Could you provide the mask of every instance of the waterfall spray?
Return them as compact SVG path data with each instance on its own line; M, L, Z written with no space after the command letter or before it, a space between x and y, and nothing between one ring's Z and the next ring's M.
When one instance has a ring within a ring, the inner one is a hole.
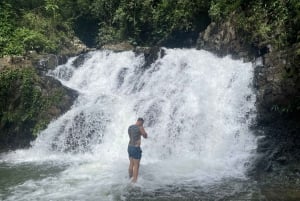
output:
M46 179L35 181L34 185L29 182L22 185L34 191L35 186L43 186L48 189L45 194L51 199L73 198L79 191L85 195L97 195L104 198L112 188L117 189L121 192L128 182L127 175L128 156L126 151L128 142L127 127L135 121L138 116L144 117L149 138L143 142L143 157L141 162L140 185L144 185L149 190L168 185L181 184L188 184L203 185L226 178L245 178L247 166L256 148L255 138L249 128L255 116L255 95L252 89L253 69L250 63L244 63L239 60L233 60L229 57L219 58L208 52L191 49L164 49L165 55L159 58L147 68L144 68L145 58L130 51L116 53L109 51L97 51L88 53L82 65L75 67L74 62L76 58L71 58L67 64L59 66L49 74L58 79L66 86L78 91L80 95L71 109L63 115L49 124L48 128L42 131L29 150L19 150L15 153L9 154L10 161L44 162L51 161L58 164L63 163L78 164L72 165L58 176L51 179L52 185L46 183ZM41 194L25 194L21 187L15 191L30 199L35 199ZM71 181L75 183L67 185L58 196L56 190Z

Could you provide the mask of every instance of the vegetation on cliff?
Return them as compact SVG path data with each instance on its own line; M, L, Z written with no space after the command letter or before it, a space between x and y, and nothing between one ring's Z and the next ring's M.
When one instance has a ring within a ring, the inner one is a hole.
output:
M70 39L76 35L89 45L97 46L101 46L105 44L123 41L128 41L135 45L151 45L162 44L169 41L170 45L177 37L184 41L186 37L196 39L200 30L204 30L209 23L208 12L210 1L204 0L176 0L172 1L164 0L108 0L79 0L75 1L67 0L48 0L40 1L36 0L28 1L5 0L0 3L1 10L0 19L0 56L7 55L21 55L31 50L42 52L54 53L59 51L69 45Z
M46 0L42 1L36 0L29 1L5 0L0 3L2 11L0 15L0 55L11 54L23 54L27 51L34 50L41 52L57 52L69 45L70 39L76 35L90 45L99 46L109 43L114 43L127 40L134 45L151 45L176 43L176 40L196 39L199 32L204 30L211 20L218 23L231 17L235 18L237 28L245 32L245 39L262 46L270 43L273 48L282 48L299 42L300 16L300 3L296 0L281 1L257 0L246 1L242 0L148 0L79 0L75 1L67 0ZM299 48L296 53L300 53Z
M259 73L266 76L265 80L259 78L257 85L263 92L262 96L263 100L259 102L264 102L269 109L280 114L300 112L300 19L300 1L296 0L279 1L259 0L246 1L240 0L236 1L228 0L212 0L209 14L213 22L220 26L224 25L227 22L235 32L235 38L224 38L223 42L223 46L231 47L237 49L230 52L241 51L240 44L244 46L248 45L250 48L255 49L255 57L262 56L265 67ZM231 43L235 40L235 44Z
M69 107L73 102L64 95L70 92L65 89L60 87L62 85L57 81L52 81L53 78L39 77L34 69L30 67L25 67L21 68L4 68L0 73L0 147L9 147L10 145L17 146L25 146L29 141L33 139L38 132L46 127L51 120Z
M0 6L1 10L0 15L0 56L7 55L23 55L30 50L34 50L40 53L44 52L49 53L56 53L70 46L71 46L72 38L75 36L70 24L70 20L62 17L58 11L58 8L54 1L49 0L45 1L29 1L5 0L0 2Z
M209 12L209 13L214 22L221 22L233 16L235 19L237 28L247 33L248 38L245 38L253 43L258 43L259 46L270 44L277 49L283 48L289 45L292 45L300 41L300 37L299 33L300 29L300 2L297 0L278 1L260 0L245 1L241 0L234 1L230 0L213 0Z

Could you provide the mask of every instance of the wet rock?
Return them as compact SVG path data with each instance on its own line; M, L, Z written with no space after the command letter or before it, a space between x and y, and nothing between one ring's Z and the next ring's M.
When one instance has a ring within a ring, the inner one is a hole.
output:
M126 42L122 42L122 43L113 44L109 44L102 46L102 48L101 49L114 51L115 52L130 51L134 49L134 48L130 43Z
M77 68L83 65L84 62L89 58L90 58L90 55L86 53L82 53L84 54L81 54L72 62L73 66Z
M123 43L103 45L101 49L106 50L110 50L115 52L130 51L134 51L137 55L142 54L144 55L145 59L145 63L142 68L145 69L146 69L154 62L160 57L163 57L165 54L164 50L161 48L157 46L149 47L139 47L141 46L135 47L133 46L127 42L121 42ZM84 62L86 55L84 54L82 55L81 55L74 61L74 65L76 66L80 66Z
M118 75L118 83L117 87L120 88L124 82L125 77L128 71L128 68L122 68Z
M77 37L74 37L73 42L72 40L73 51L69 53L72 53L70 54L75 55L89 51L91 50Z
M95 49L91 48L87 48L79 39L75 37L75 39L73 40L71 45L62 50L61 50L60 54L38 54L34 51L31 51L26 54L26 57L31 61L31 65L35 67L36 68L39 75L45 75L47 74L49 70L53 70L54 69L59 65L65 64L68 60L70 57L80 55L86 55L85 53L89 51L93 51Z
M32 59L32 65L36 68L39 75L43 75L47 74L49 70L53 70L59 65L61 65L67 62L68 58L68 56L64 55L57 55L51 54L47 54L45 55L38 55L33 58Z
M153 46L155 47L136 47L134 50L134 51L137 55L142 54L144 55L145 61L145 62L142 68L145 69L149 68L153 62L154 63L159 57L163 57L165 54L165 50L157 46Z
M85 55L83 54L81 54L72 62L73 66L77 67L76 68L82 65L83 65L83 64L85 60Z
M197 46L196 44L197 49L204 49L215 53L220 56L224 56L230 54L231 54L233 58L243 58L247 61L253 60L255 54L255 50L248 44L238 36L242 33L238 33L235 28L235 22L233 18L221 24L217 24L213 22L207 27L205 31L200 33L197 42Z
M74 99L77 98L78 94L78 92L74 91L74 90L62 85L61 82L52 77L46 76L42 76L44 77L41 77L41 87L43 91L43 95L49 96L55 93L53 92L58 90L62 92L63 98L59 103L61 109L64 111L68 110L69 108L72 104Z

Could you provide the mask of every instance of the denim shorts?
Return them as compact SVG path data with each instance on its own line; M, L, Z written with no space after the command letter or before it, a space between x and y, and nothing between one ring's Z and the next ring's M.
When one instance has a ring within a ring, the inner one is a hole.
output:
M131 157L135 159L141 159L142 153L142 151L140 147L136 147L136 146L129 145L128 148L128 153L129 157Z

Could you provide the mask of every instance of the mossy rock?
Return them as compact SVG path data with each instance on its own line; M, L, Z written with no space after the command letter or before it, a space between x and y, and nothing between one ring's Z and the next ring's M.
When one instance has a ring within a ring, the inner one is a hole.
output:
M20 68L5 68L0 71L0 111L0 150L17 148L29 146L29 142L34 139L41 130L46 128L46 127L51 120L59 116L70 108L77 96L77 92L65 87L57 80L51 77L43 76L38 76L38 75L33 67L24 67Z

